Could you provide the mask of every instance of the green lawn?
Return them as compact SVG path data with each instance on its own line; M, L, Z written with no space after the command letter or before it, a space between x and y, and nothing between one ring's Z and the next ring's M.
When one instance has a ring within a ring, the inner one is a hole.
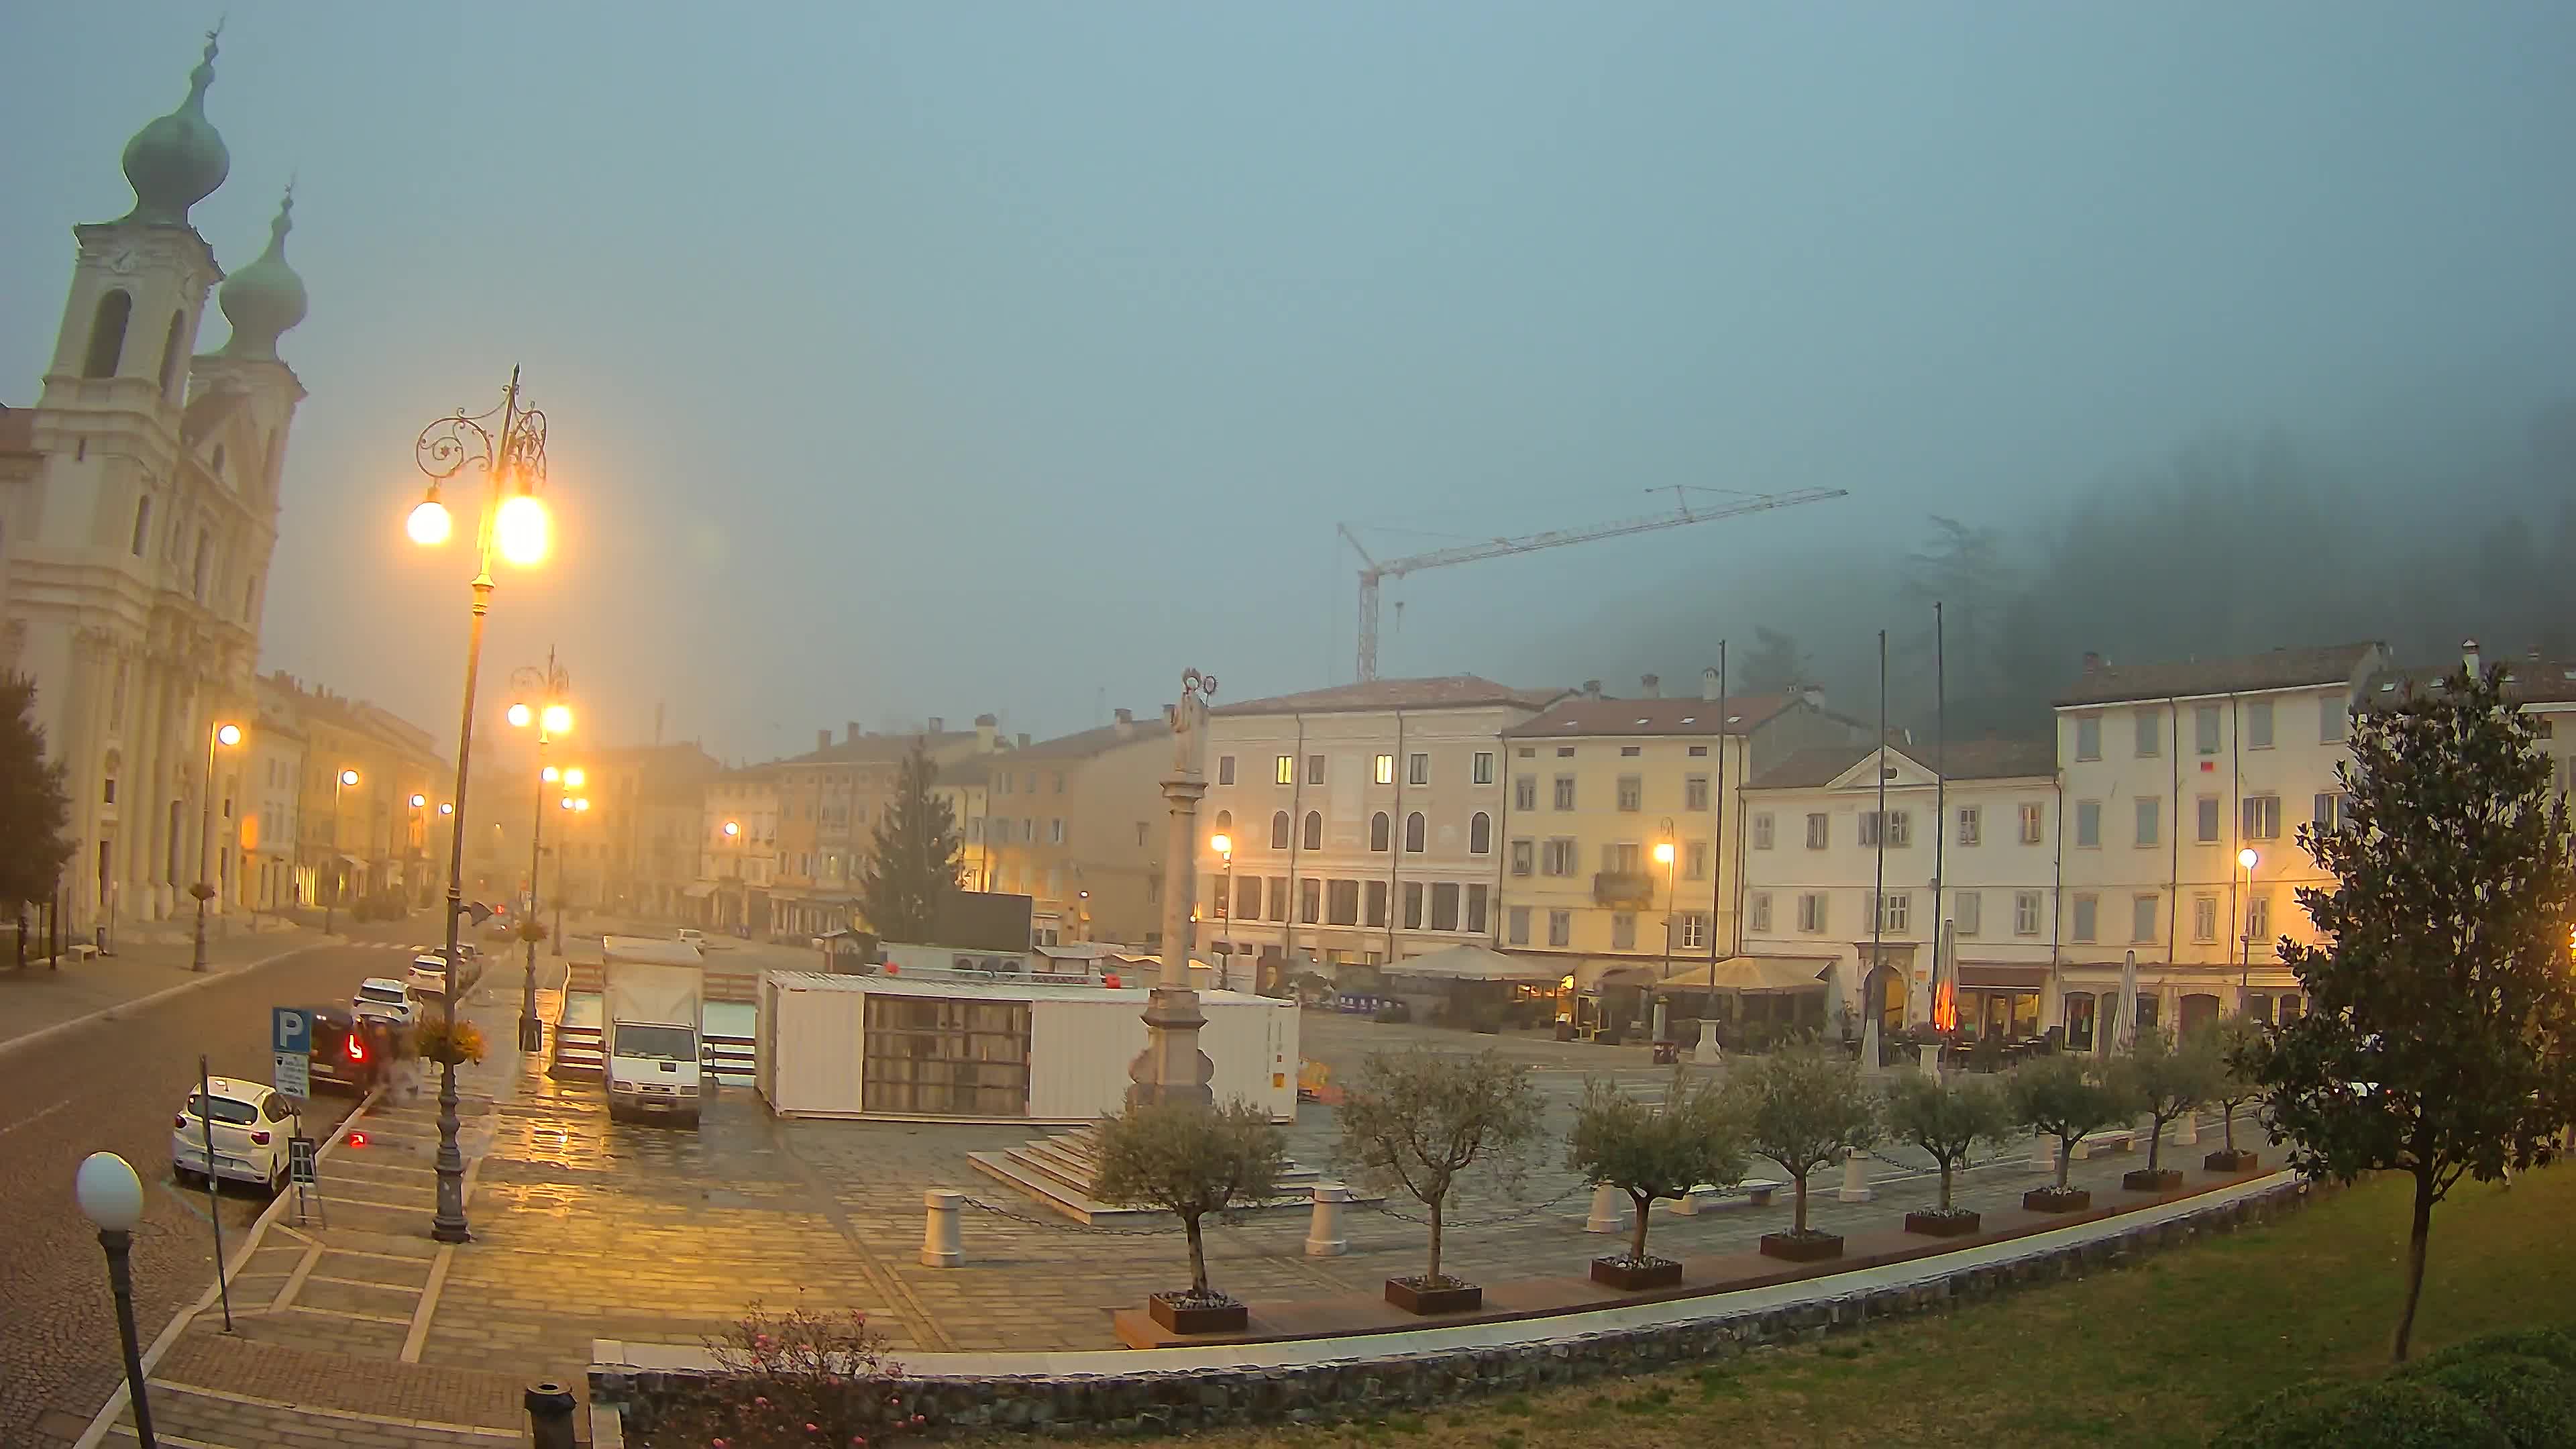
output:
M1252 1446L1383 1444L1538 1446L1753 1446L1841 1444L2201 1446L2235 1412L2276 1389L2315 1375L2365 1377L2384 1368L2400 1283L2410 1181L2391 1178L2333 1194L2274 1224L2143 1260L2137 1267L1978 1303L1951 1315L1908 1320L1798 1348L1758 1352L1704 1367L1532 1396L1477 1401L1371 1424L1195 1436L1163 1443ZM2414 1344L2418 1356L2485 1331L2576 1319L2576 1165L2523 1176L2510 1190L2464 1182L2436 1213L2425 1293Z

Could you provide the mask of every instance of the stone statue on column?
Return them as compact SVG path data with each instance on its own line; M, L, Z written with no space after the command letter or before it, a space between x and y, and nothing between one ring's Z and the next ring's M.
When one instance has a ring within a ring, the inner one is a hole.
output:
M1188 975L1195 930L1194 911L1197 847L1196 807L1206 791L1207 700L1216 692L1216 679L1193 668L1184 673L1181 699L1167 711L1174 732L1172 772L1161 782L1171 816L1164 863L1162 969L1142 1018L1149 1032L1146 1047L1130 1066L1129 1107L1170 1104L1212 1107L1213 1062L1199 1049L1199 1032L1205 1021Z

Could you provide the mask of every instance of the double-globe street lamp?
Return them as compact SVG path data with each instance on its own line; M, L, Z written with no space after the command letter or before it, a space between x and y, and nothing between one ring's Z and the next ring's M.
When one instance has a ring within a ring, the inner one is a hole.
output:
M335 853L339 853L338 827L341 817L341 799L344 789L360 784L360 773L352 768L343 768L334 776L334 801L330 847ZM345 868L336 866L329 870L328 879L334 882L326 900L324 934L332 934L333 914L339 896L345 888Z
M1231 964L1236 944L1232 936L1231 922L1234 905L1233 864L1233 842L1229 833L1219 832L1211 836L1210 846L1223 860L1225 888L1220 905L1221 928L1225 931L1223 972L1219 984L1226 989L1232 989Z
M566 822L566 841L558 844L558 889L554 901L555 920L552 934L558 959L566 957L563 939L563 899L566 892L567 867L564 863L569 857L565 848L568 844L572 820ZM586 797L566 794L558 798L559 808L571 814L574 821L589 810L591 801ZM586 782L585 772L578 766L562 771L560 783L567 791L582 788Z
M536 727L538 769L533 789L531 863L525 914L518 926L525 945L525 974L519 1030L519 1050L531 1053L543 1050L543 1028L536 1011L535 986L537 948L534 928L537 918L545 788L557 772L545 762L546 750L554 735L570 733L573 713L562 697L570 690L569 677L550 651L544 668L526 667L513 672L513 691L536 696L535 705L524 699L512 703L505 716L512 728Z
M198 879L190 890L197 903L191 972L202 973L208 969L206 950L206 918L209 903L216 893L211 862L213 847L212 811L216 789L216 757L218 748L232 748L240 743L244 733L237 724L220 723L210 727L201 814L200 853Z
M155 1449L156 1440L152 1424L134 1312L129 1253L132 1233L143 1217L144 1193L137 1174L122 1157L103 1150L87 1157L76 1171L75 1196L80 1209L98 1229L98 1237L108 1263L110 1285L116 1311L136 1437L143 1449Z
M480 471L491 490L477 529L478 568L472 579L469 636L458 736L455 827L451 834L441 993L446 1020L455 1022L455 966L463 901L461 887L472 734L481 646L494 583L492 567L495 552L512 565L531 567L542 561L549 548L550 519L536 492L546 479L546 420L543 412L522 406L518 368L514 368L500 405L471 416L460 410L425 427L415 442L416 465L431 481L407 520L408 536L423 547L444 544L452 533L450 514L440 496L443 485L469 471ZM435 1208L430 1236L444 1244L471 1240L463 1202L464 1163L459 1149L455 1050L441 1054Z

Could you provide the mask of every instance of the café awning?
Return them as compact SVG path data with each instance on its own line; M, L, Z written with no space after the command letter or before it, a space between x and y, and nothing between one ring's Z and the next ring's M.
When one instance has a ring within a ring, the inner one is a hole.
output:
M1685 993L1693 991L1714 991L1735 994L1774 994L1825 989L1824 975L1832 963L1822 958L1763 956L1737 956L1680 967L1654 985L1658 993Z
M1379 966L1381 974L1431 980L1464 981L1503 981L1554 983L1562 975L1562 964L1552 960L1515 957L1469 943Z

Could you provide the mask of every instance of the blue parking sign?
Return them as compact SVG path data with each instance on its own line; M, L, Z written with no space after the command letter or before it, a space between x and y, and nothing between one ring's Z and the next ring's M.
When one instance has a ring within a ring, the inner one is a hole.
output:
M303 1009L277 1006L273 1011L273 1054L309 1056L311 1049L313 1021L312 1012Z

